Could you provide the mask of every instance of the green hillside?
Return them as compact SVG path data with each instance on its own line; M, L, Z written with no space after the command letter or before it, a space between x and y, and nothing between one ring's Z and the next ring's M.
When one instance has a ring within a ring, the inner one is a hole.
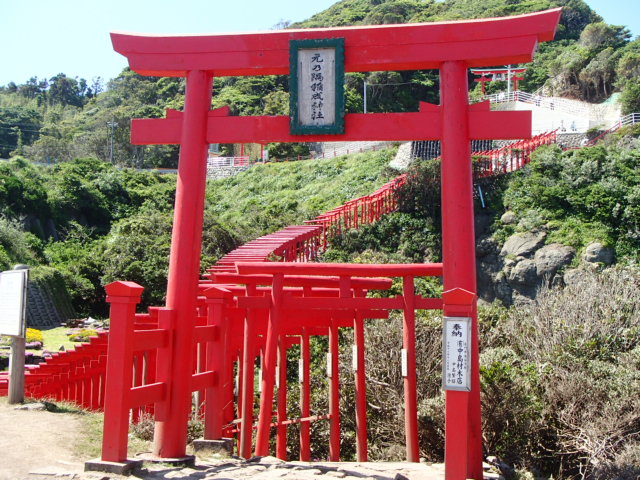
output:
M138 282L146 288L143 298L146 304L161 304L165 292L176 176L116 168L99 160L87 159L72 160L50 167L38 167L20 158L0 163L0 269L7 269L18 263L53 267L62 273L78 314L98 316L106 314L103 286L111 281L124 279ZM397 174L387 168L395 149L326 160L270 164L257 166L235 177L208 182L202 265L205 269L223 255L242 243L291 224L299 224L352 198L370 193Z

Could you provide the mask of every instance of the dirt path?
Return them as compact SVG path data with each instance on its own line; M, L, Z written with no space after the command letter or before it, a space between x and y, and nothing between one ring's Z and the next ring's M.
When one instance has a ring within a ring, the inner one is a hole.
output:
M51 472L81 472L83 468L82 460L73 457L73 444L81 436L81 421L73 415L42 411L14 410L14 406L8 405L4 397L0 402L0 480L17 480L37 478L45 478L31 476L30 472L46 471Z
M186 480L294 480L319 480L323 477L332 477L348 480L441 480L445 477L443 465L434 465L399 463L322 463L284 462L273 457L255 458L247 461L237 458L199 458L194 468L169 467L163 464L145 464L145 468L130 477L94 472L83 472L85 458L78 458L73 453L83 438L83 420L76 414L29 410L15 410L3 397L0 401L0 480L46 480L52 478L71 480L122 480L126 479L159 480L168 478Z

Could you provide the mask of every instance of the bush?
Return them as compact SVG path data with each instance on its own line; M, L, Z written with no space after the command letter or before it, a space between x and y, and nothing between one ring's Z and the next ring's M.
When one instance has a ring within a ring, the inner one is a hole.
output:
M93 329L81 329L80 331L74 332L69 335L69 340L75 342L89 342L91 337L96 337L98 334L97 330Z
M41 331L41 330L31 328L27 328L26 333L26 343L40 342L41 346L43 342L43 335Z

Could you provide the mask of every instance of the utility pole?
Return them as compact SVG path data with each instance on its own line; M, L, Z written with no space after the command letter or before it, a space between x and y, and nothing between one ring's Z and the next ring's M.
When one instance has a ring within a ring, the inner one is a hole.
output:
M511 85L512 74L511 71L511 64L507 65L507 101L510 101Z
M119 125L114 121L116 120L111 120L113 121L107 122L107 126L111 129L110 136L110 154L109 158L111 163L113 164L114 158L114 130L117 125Z
M367 113L367 82L365 78L363 86L364 98L364 113Z

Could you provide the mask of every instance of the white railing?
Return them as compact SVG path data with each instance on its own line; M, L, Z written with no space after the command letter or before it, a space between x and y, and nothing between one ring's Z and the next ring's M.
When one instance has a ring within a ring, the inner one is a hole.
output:
M210 157L207 162L207 166L213 168L228 167L232 167L249 166L249 156L239 156L237 157Z
M532 94L528 92L520 91L509 92L511 93L502 92L485 96L482 100L489 100L493 103L505 103L518 101L535 105L535 106L559 111L577 116L586 115L591 115L592 111L591 107L586 105L582 102L556 97L547 97L537 94Z
M633 125L640 122L640 113L632 113L621 117L615 122L606 130L599 135L588 142L584 146L590 146L594 145L601 139L607 135L616 131L624 126Z
M618 127L616 128L621 128L622 126L633 125L637 123L640 123L640 113L631 113L620 118L618 122L617 123Z

